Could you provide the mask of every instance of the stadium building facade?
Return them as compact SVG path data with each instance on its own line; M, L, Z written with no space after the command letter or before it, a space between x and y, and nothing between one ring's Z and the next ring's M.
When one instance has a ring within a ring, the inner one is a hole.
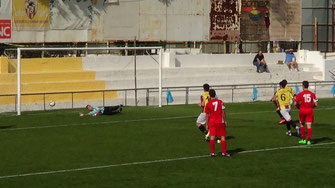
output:
M56 44L71 46L86 45L131 46L135 38L140 45L163 45L168 48L201 47L203 52L219 53L244 52L253 52L259 49L276 52L288 47L297 48L314 49L317 42L317 49L323 51L332 50L332 15L332 0L292 0L288 1L276 0L234 0L230 1L220 0L145 0L139 1L117 0L18 0L1 1L0 28L0 43L13 44L39 44L43 45ZM314 24L316 18L318 24ZM326 44L328 40L328 48Z

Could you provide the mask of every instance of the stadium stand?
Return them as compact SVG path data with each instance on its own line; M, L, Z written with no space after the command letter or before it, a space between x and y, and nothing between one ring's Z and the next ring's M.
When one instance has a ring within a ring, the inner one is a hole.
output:
M301 72L289 72L286 66L277 64L278 60L283 60L286 54L280 53L264 54L269 65L271 73L256 73L252 61L255 54L209 54L187 55L177 55L174 53L165 53L163 59L171 61L164 63L163 74L163 87L201 86L204 82L213 85L237 85L246 84L277 83L283 79L287 79L290 82L299 82L304 80L315 81L321 79L322 73L319 69L312 64L306 63L301 63L300 68ZM90 56L83 59L83 65L85 70L96 71L96 79L106 81L106 88L111 89L123 89L134 88L134 70L133 57L107 56ZM137 59L137 84L138 88L158 88L158 67L157 63L147 56L139 56ZM235 94L242 93L233 100L238 102L251 100L251 89L247 90L236 90ZM185 103L185 91L172 91L175 100L174 104L180 104ZM261 89L259 100L267 100L273 93L273 88L271 89ZM201 90L197 91L190 91L189 99L190 103L197 103ZM221 91L221 97L227 101L231 101L232 95L231 91ZM139 96L139 101L140 105L145 105L146 92L142 92ZM157 98L151 96L149 104L157 104ZM128 93L129 103L133 104L134 98ZM124 94L119 93L119 97L122 98ZM153 56L154 60L159 57Z
M22 63L21 71L22 91L23 94L36 93L70 92L105 90L105 82L103 81L95 80L95 71L86 71L82 69L82 58L35 58L33 59L23 59L21 63ZM31 110L40 108L43 103L47 103L52 100L58 103L66 103L71 106L72 96L74 101L90 101L101 100L103 93L101 92L84 92L82 93L65 93L61 94L31 95L23 95L22 98L23 109ZM11 65L7 58L1 58L0 91L0 95L12 94L16 94L17 83L16 85L17 74L3 67L10 67ZM15 104L15 96L10 96L4 97L0 97L0 102L2 111L9 108L12 109ZM106 99L111 99L116 97L115 92L106 92L104 94ZM62 107L62 105L56 105L56 107Z
M35 110L40 109L81 107L88 103L96 105L113 105L118 104L135 105L135 94L134 90L124 91L128 89L134 89L134 56L106 55L89 55L85 57L48 58L22 59L22 90L23 94L34 93L50 93L45 95L22 95L23 110ZM254 54L178 54L172 51L164 53L163 59L163 86L171 90L174 100L173 104L185 104L186 96L186 87L199 86L206 82L212 85L232 85L232 87L249 83L249 88L230 90L232 89L217 88L219 97L226 102L236 102L251 101L252 85L259 84L272 83L274 87L258 88L258 100L268 100L273 93L277 83L283 79L287 79L290 83L306 80L313 81L322 80L323 72L313 64L308 62L300 63L300 72L290 72L285 65L276 63L285 58L285 53L264 53L269 66L271 73L257 73L252 63ZM158 105L157 93L158 83L158 55L141 55L136 57L137 67L137 88L152 88L150 94L146 89L138 90L137 105ZM0 95L16 93L16 79L15 68L6 58L1 58ZM0 98L1 102L0 111L15 111L15 96L8 96ZM189 88L187 100L189 104L197 103L202 89ZM318 96L323 93L328 96L330 86L318 87ZM52 99L58 104L53 108L46 104ZM70 93L49 94L53 92L68 92ZM93 92L98 90L110 90L107 92ZM82 93L74 93L70 92L93 91ZM184 87L176 89L176 87Z

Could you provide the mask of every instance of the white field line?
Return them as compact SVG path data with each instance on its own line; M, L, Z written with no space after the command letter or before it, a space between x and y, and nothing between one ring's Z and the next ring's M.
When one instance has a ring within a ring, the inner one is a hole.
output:
M38 112L34 113L24 114L26 116L42 115L59 114L65 114L63 113L65 112L58 112L48 111L46 112ZM228 113L229 114L238 114L242 113L246 114L257 113L266 113L273 112L274 110L272 111L262 111L248 112L244 112ZM326 110L330 110L335 109L335 107L326 107L322 108L318 107L319 108L315 108L314 111ZM17 116L16 114L10 113L0 113L0 116ZM68 113L66 114L76 113L80 113L77 111L67 111L67 112L64 113ZM298 111L297 109L293 109L290 111ZM254 103L249 103L252 104Z
M65 124L58 125L42 126L30 127L12 128L4 129L0 130L0 132L3 131L8 131L27 130L36 129L55 128L62 127L79 126L88 125L107 124L122 123L135 122L148 121L167 120L181 119L194 117L196 116L178 116L180 117L175 117L157 118L152 118L129 120L121 120L113 121L99 122L83 123Z
M116 167L129 166L148 164L160 163L176 161L179 161L192 159L205 158L209 157L209 155L201 155L197 156L186 157L176 158L156 160L147 161L135 162L116 164L98 166L79 168L70 169L58 170L49 171L37 172L21 174L10 175L0 176L0 179L16 178L20 177L35 176L53 174L58 174L71 172L84 171L99 169L103 169ZM316 150L317 149L322 147L316 147L318 146L335 144L335 142L329 142L327 143L315 144L311 146L307 146L303 145L297 146L279 147L275 148L261 149L245 151L238 152L238 154L254 153L259 152L263 152L280 150L293 149L313 149L315 145Z
M80 126L89 125L106 124L125 123L134 122L149 121L168 120L180 119L189 118L195 118L198 116L177 116L175 117L155 118L136 119L134 120L120 120L114 121L98 122L84 123L64 124L53 125L43 126L26 127L16 128L0 129L0 132L10 131L29 130L37 129L56 128L63 127ZM265 113L274 112L274 110L272 111L260 111L248 112L244 112L226 113L229 115L235 115L252 114L256 114ZM321 111L331 110L335 109L335 107L330 107L332 108L322 108L316 109L314 110Z

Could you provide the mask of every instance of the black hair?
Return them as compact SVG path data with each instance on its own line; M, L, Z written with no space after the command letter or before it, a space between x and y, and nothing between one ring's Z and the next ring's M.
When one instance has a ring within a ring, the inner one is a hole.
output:
M214 89L210 89L209 92L210 97L215 98L216 94L215 90Z
M307 81L303 81L302 83L303 87L307 89L309 86L309 82Z
M205 83L203 86L203 88L205 91L209 91L209 86L210 88L209 84Z
M285 79L283 80L282 81L282 82L283 85L281 86L286 87L287 84L287 80Z

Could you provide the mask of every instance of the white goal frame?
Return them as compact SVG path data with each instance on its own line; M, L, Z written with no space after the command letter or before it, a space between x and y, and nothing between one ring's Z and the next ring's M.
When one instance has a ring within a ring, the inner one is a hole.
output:
M39 48L17 48L17 105L16 103L17 111L17 115L21 115L21 52L24 51L56 51L67 50L71 51L78 50L130 50L149 50L153 49L155 50L159 50L159 61L158 59L159 67L159 79L158 77L159 83L159 93L159 102L159 107L162 107L162 61L163 47L159 46L156 46L152 47L91 47L71 48L47 48L43 47Z

